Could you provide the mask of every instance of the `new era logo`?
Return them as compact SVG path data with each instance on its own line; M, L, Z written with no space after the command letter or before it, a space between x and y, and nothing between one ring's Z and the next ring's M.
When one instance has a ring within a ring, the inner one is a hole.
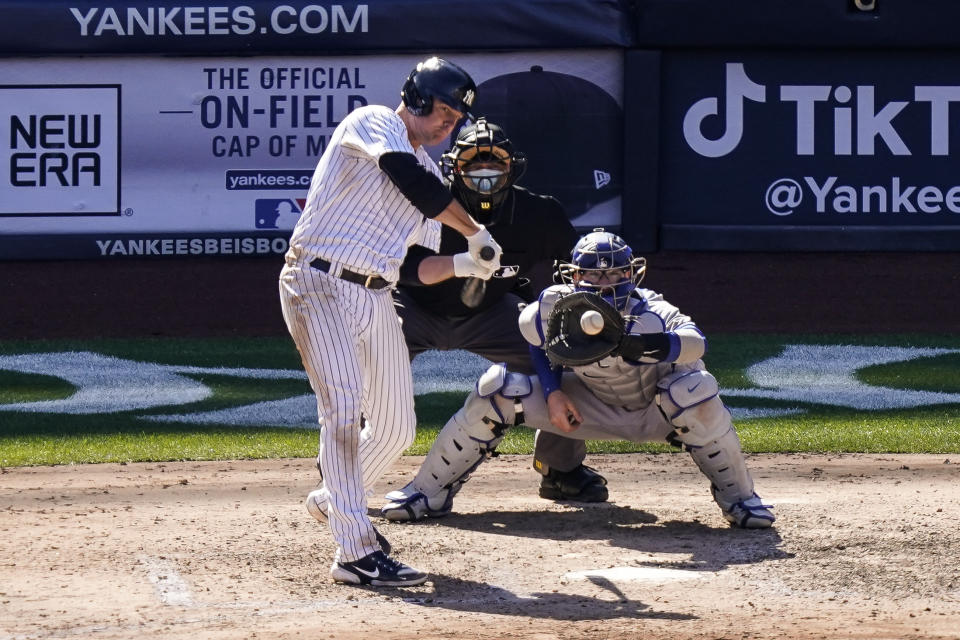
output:
M594 175L595 187L596 189L600 189L610 183L611 179L611 175L609 173L599 170L594 170L593 175Z

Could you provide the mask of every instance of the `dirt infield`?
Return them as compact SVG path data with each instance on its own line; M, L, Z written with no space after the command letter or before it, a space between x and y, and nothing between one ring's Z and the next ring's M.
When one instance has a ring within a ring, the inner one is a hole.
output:
M334 544L327 530L308 517L301 503L316 479L312 460L169 463L0 469L0 640L47 638L135 639L336 638L348 639L485 638L545 640L670 639L960 638L960 461L945 455L756 455L749 458L761 495L775 503L779 520L773 530L746 532L727 528L692 462L685 454L593 456L589 459L610 479L611 503L586 506L560 505L538 499L528 457L503 456L484 466L464 489L453 516L410 526L375 521L403 560L430 572L431 580L420 588L375 590L334 585L327 575ZM831 333L956 332L955 294L960 288L960 254L653 254L647 283L694 317L705 332ZM275 289L280 260L194 260L171 261L3 262L1 339L173 336L285 336ZM377 495L404 484L423 458L405 457L382 479Z
M511 639L822 638L960 638L960 461L941 455L756 455L749 458L761 494L776 503L777 523L770 531L738 531L725 526L690 458L680 454L592 456L591 460L610 478L611 503L600 505L559 505L535 497L536 477L526 457L503 456L482 467L463 491L451 517L407 526L374 519L402 559L431 573L431 580L419 588L381 590L334 585L327 573L333 546L328 531L309 517L300 502L313 485L312 459L9 468L0 473L2 553L0 568L0 638L192 639L263 638L507 638ZM383 478L378 494L403 484L423 458L405 457Z

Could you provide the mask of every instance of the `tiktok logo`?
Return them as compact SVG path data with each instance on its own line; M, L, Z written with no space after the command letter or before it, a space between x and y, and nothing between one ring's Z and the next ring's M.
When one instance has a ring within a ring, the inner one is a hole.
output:
M842 84L770 86L770 101L789 105L793 113L792 120L784 120L783 110L774 118L752 111L751 115L753 126L792 130L795 141L793 151L798 157L821 155L870 157L877 155L881 145L893 156L910 156L916 153L927 153L931 156L950 156L950 117L960 99L960 85L919 85L907 89L866 84L850 86ZM689 107L683 119L683 135L690 148L701 156L712 158L724 157L738 147L745 129L745 101L767 103L767 87L748 78L743 63L726 63L725 129L719 138L711 139L703 134L704 121L719 114L719 99L715 97L702 98ZM898 118L904 112L912 112L913 126L903 122L898 126ZM893 94L901 99L884 101L880 95Z
M684 137L689 146L700 155L713 158L727 155L737 147L740 142L744 128L743 110L745 98L759 103L766 101L766 87L754 82L747 76L743 63L727 63L726 68L726 80L727 92L725 106L726 115L725 130L722 136L715 140L705 137L701 132L702 123L709 117L718 115L718 101L717 97L703 98L691 106L684 117L683 128Z

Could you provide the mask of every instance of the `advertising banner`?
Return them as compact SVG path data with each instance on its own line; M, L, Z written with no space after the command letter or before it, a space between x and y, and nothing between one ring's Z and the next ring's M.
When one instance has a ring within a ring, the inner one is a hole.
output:
M480 4L472 0L368 0L364 2L334 2L267 0L185 4L172 0L133 0L115 4L53 0L0 0L0 55L109 54L223 55L266 54L339 54L430 49L448 51L544 48L625 47L633 43L634 29L629 3L619 0L486 0Z
M400 85L423 55L337 57L8 59L0 70L0 258L117 257L132 255L208 255L282 253L282 243L249 240L289 234L303 207L313 170L335 127L349 111L370 104L400 105ZM528 171L519 183L534 191L557 196L576 226L619 226L622 176L623 54L613 49L459 55L451 58L470 72L479 87L474 112L500 124L528 159ZM43 255L32 255L37 246L19 240L46 236ZM428 150L437 161L447 144Z
M674 49L682 48L711 49L719 48L826 49L877 49L886 50L956 48L957 42L955 25L960 14L960 5L949 0L777 0L755 0L748 2L718 2L714 0L637 0L633 4L637 14L636 47Z
M935 65L927 53L815 53L725 52L708 55L700 52L663 54L663 137L660 203L664 247L762 249L872 249L941 248L960 239L960 177L957 172L957 157L960 152L960 80L953 71L960 58L939 53Z

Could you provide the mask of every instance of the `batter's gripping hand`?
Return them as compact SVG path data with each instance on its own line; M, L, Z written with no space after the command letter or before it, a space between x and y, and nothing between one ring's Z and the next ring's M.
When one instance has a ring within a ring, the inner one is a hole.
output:
M550 362L557 366L580 366L594 363L616 352L625 334L625 323L622 315L611 305L596 294L588 292L577 292L561 297L554 306L547 323L546 332L545 350ZM581 318L587 311L595 311L603 318L603 327L598 333L591 335L586 333L581 323Z
M478 263L494 270L500 267L500 257L502 253L502 249L486 228L481 225L481 230L473 235L466 237L468 244L468 251L472 258ZM488 247L493 250L493 257L486 257L480 254L482 250Z
M465 252L453 255L453 267L455 276L461 278L478 278L481 280L487 280L491 278L496 270L486 266L487 263L480 264L476 262L468 252Z

